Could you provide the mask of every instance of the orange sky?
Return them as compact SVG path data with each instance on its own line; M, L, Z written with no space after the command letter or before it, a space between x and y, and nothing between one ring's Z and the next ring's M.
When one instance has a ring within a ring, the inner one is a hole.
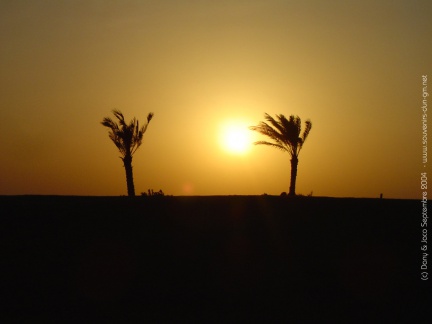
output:
M221 145L221 129L228 123L255 125L263 119L264 112L271 114L299 115L303 120L310 119L314 125L299 157L297 193L321 196L362 197L415 198L420 198L420 173L426 170L422 164L421 127L422 75L427 74L432 78L432 4L429 0L407 1L357 1L207 0L100 1L0 1L0 105L1 109L0 148L0 194L121 195L127 194L124 170L115 147L99 122L115 108L120 109L128 120L135 116L143 122L150 111L156 113L133 160L136 194L150 188L174 195L278 194L289 189L290 159L288 154L264 146L253 146L243 155L232 154ZM252 133L251 141L264 138Z

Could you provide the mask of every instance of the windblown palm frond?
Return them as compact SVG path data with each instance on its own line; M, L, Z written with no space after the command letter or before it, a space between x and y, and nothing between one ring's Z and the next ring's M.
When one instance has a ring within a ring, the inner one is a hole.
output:
M301 146L303 145L305 141L308 136L312 126L312 124L310 120L307 120L305 123L305 128L301 137Z
M265 120L267 120L278 132L281 136L283 136L285 135L284 132L285 131L283 125L281 125L281 123L277 121L272 117L269 114L265 113ZM275 115L280 119L280 116L283 118L285 118L283 115L278 116L279 115ZM271 128L272 127L265 123L263 124L265 124ZM262 121L261 123L263 123Z
M277 144L265 141L257 141L253 143L257 145L259 145L257 144L272 146L283 151L286 151L286 148L284 146Z
M305 123L305 128L301 136L301 119L297 116L291 115L288 120L283 114L276 115L276 119L266 113L264 116L267 122L261 122L256 126L249 127L251 130L256 131L268 137L274 141L274 143L263 141L258 141L253 144L260 145L260 144L273 146L279 149L289 152L292 157L297 157L310 131L312 124L309 119Z
M119 110L113 110L113 115L117 118L118 122L113 121L110 117L105 117L101 123L104 126L110 129L109 132L109 137L114 143L121 153L123 158L128 155L132 156L140 146L142 143L143 136L147 128L149 123L153 116L153 113L149 113L146 124L140 128L138 120L135 118L132 119L128 125L125 121L124 116Z
M258 126L251 126L250 129L258 132L269 137L275 141L278 145L283 146L284 146L283 134L279 133L278 131L274 129L266 123L265 122L261 122Z

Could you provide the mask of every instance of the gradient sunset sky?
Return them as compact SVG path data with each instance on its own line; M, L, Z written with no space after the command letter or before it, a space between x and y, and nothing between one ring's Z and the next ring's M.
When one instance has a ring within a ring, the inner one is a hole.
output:
M124 169L117 150L100 122L115 109L121 110L129 121L133 116L144 122L149 111L155 113L133 162L136 194L151 188L173 195L241 195L278 194L289 189L290 159L289 154L264 146L251 146L241 154L229 151L223 139L227 125L246 128L262 121L265 113L301 116L302 120L311 119L313 126L299 158L297 193L339 197L375 197L420 199L420 172L424 172L421 137L422 74L432 76L432 2L428 0L406 1L396 0L386 1L190 0L82 0L12 1L0 0L0 102L1 112L0 145L0 194L126 195L126 185ZM248 130L251 142L265 138Z

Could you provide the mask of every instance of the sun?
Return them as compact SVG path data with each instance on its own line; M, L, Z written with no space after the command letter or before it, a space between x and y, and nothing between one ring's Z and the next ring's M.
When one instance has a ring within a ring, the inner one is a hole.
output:
M250 131L247 124L242 122L236 121L232 121L226 123L222 125L220 134L220 143L223 149L228 152L234 154L244 154L250 149L251 143L251 136Z

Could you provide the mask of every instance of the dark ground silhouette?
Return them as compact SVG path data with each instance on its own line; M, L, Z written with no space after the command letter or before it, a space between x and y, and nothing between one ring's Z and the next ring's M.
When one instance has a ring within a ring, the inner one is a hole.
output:
M2 211L0 221L2 257L1 291L7 302L2 304L1 318L20 322L39 318L67 322L83 322L90 321L163 323L168 322L294 322L329 321L366 323L377 317L395 323L422 322L426 312L426 292L431 287L420 280L421 251L420 202L412 200L308 198L290 199L286 197L262 196L240 197L135 197L90 197L2 196L0 200Z

